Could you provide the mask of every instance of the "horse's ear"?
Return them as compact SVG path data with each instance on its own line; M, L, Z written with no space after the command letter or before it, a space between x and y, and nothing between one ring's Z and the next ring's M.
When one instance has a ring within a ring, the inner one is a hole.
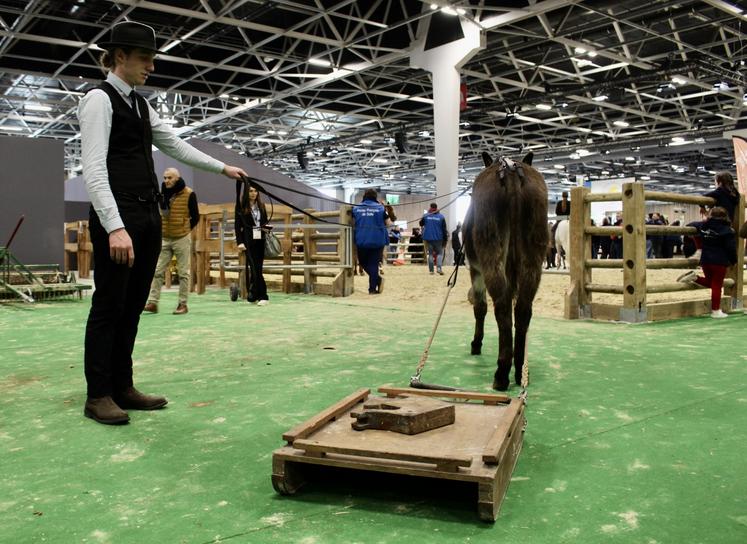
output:
M527 165L531 166L532 165L533 157L533 153L531 150L524 158L521 162L522 162Z
M489 153L485 152L482 152L482 157L484 164L486 168L492 165L493 164L493 160Z

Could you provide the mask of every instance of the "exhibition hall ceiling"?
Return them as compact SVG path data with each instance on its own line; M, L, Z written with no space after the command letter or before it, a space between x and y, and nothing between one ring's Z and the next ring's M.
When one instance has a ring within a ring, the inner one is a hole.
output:
M505 0L333 0L0 0L0 134L65 140L67 174L80 173L80 145L76 109L80 96L102 79L96 44L105 38L113 24L131 19L155 27L159 52L154 73L139 90L182 136L215 141L319 188L371 186L417 193L436 191L432 84L430 72L411 66L410 55L426 40L453 40L456 18L481 26L486 45L459 69L466 100L458 125L460 186L469 184L480 169L482 151L519 158L531 149L553 195L585 178L598 179L636 176L668 191L699 192L711 183L715 170L733 170L733 151L723 133L735 127L745 107L746 16L739 3L720 0Z

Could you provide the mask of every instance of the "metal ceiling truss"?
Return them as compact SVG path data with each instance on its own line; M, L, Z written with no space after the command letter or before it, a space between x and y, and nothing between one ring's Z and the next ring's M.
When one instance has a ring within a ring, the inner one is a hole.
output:
M460 70L468 91L468 108L462 112L460 127L460 184L468 184L480 169L479 154L484 150L516 156L531 148L554 194L583 176L597 178L646 174L663 189L683 192L703 190L718 169L733 169L731 143L720 136L735 125L745 107L746 16L737 4L721 0L434 0L279 0L2 0L0 8L0 134L64 139L67 174L79 173L80 150L76 110L79 98L102 78L96 45L118 21L133 20L153 25L160 49L154 74L140 91L180 134L218 142L319 188L375 186L391 191L433 192L435 167L431 79L427 72L410 67L409 58L420 29L426 28L433 4L483 26L487 45ZM396 133L404 133L407 150L395 144ZM308 167L303 169L298 154L308 156Z

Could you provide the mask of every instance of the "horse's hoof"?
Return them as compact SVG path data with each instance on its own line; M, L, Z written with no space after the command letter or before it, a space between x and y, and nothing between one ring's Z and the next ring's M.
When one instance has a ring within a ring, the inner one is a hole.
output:
M473 342L471 345L471 355L480 355L481 353L481 344L477 344Z
M494 379L493 386L492 386L494 390L501 391L507 391L509 387L509 380L502 380Z

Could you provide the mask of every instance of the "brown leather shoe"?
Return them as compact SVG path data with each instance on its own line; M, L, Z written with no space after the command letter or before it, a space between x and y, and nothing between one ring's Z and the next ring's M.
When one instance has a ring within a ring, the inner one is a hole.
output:
M129 422L129 415L117 405L113 400L111 396L96 398L87 398L84 409L84 415L100 423L112 425L125 424Z
M125 409L146 410L155 410L164 407L168 402L166 398L161 396L155 396L143 394L133 387L130 387L122 392L112 397L119 406Z
M148 302L145 306L143 310L145 312L154 313L158 313L158 307L156 303Z
M188 313L188 308L186 303L179 303L176 309L173 313L175 315L185 314Z

